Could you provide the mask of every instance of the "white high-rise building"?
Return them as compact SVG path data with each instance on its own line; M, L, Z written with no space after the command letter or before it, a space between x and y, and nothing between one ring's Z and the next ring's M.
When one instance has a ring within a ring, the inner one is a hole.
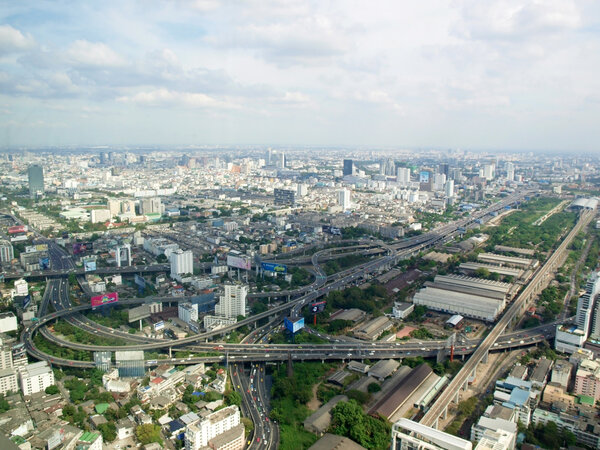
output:
M43 391L48 387L55 384L54 375L52 370L46 361L41 361L35 363L29 364L23 367L19 373L20 379L20 383L23 395L26 396L34 394Z
M189 302L180 302L178 305L178 318L188 324L192 321L197 322L198 320L198 304L193 304Z
M402 186L407 186L410 184L411 178L411 170L410 168L402 167L398 167L396 175L396 182Z
M581 331L584 335L587 338L592 320L592 312L594 308L595 299L600 290L600 280L597 273L593 272L590 276L586 284L586 291L578 300L576 315L576 321L577 329Z
M338 203L342 208L343 211L350 209L351 205L351 194L349 190L345 188L338 191Z
M17 373L15 369L9 368L4 369L0 369L0 394L4 395L9 391L13 393L18 392Z
M433 190L438 192L444 190L444 188L446 181L446 175L442 173L435 173L433 177Z
M169 258L171 266L171 277L174 278L180 275L189 274L193 274L193 254L191 250L184 251L180 249L170 254Z
M188 425L185 434L185 446L186 450L196 450L208 448L210 440L240 425L240 415L239 408L233 405L207 415L204 419L197 423ZM244 447L243 432L241 442L237 443L240 440L238 436L232 436L233 440L228 443L227 448L232 450Z
M450 198L454 197L454 180L447 180L445 184L445 189L444 187L446 197Z
M299 183L297 186L297 196L299 197L303 197L307 195L308 193L308 186L307 184Z
M514 181L515 173L515 167L513 163L511 162L507 162L506 165L506 170L507 174L506 176L508 181Z
M224 295L220 296L220 301L215 307L215 315L222 316L229 318L237 318L239 315L246 317L246 299L248 291L248 287L245 285L230 285L224 285Z
M5 240L0 240L0 262L10 262L14 257L14 250L12 245L9 241Z
M483 170L483 175L486 180L490 181L494 179L495 177L495 165L493 164L485 164Z

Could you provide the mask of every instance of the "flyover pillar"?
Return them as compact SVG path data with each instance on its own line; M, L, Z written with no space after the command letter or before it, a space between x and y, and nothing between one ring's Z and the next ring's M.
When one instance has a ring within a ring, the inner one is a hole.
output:
M483 364L487 364L488 362L489 352L485 352L485 353L482 358L482 362Z

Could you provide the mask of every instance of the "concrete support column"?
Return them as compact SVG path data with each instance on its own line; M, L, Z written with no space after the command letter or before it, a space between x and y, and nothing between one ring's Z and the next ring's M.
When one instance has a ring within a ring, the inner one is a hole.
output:
M489 352L486 352L483 357L482 359L482 363L485 364L487 364L488 360Z
M458 404L460 400L460 392L458 391L456 391L454 398L454 403Z
M447 418L447 407L443 409L441 417L444 420L448 419Z

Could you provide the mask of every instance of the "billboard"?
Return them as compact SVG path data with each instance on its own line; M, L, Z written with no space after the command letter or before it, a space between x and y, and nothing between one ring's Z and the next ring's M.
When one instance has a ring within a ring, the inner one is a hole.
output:
M430 179L430 172L428 171L421 171L419 175L419 179L420 183L429 183Z
M91 303L92 307L97 307L112 303L114 303L118 302L118 293L116 292L110 292L112 293L107 293L102 295L96 296L91 297Z
M30 295L26 295L23 300L23 309L27 309L31 304L31 297Z
M261 266L263 270L278 273L283 273L283 274L287 273L287 266L283 265L284 264L272 263L268 263L262 262Z
M93 271L97 270L97 264L95 260L85 260L83 264L84 264L84 271L87 272Z
M25 233L28 229L27 226L23 225L18 225L20 226L12 226L8 228L8 233L11 234Z
M146 287L146 283L144 279L144 278L137 274L135 274L134 281L137 286L142 290L144 290Z
M165 324L164 321L161 321L154 324L154 330L157 331L161 330L165 328Z
M150 309L149 305L145 304L128 310L128 319L129 323L133 322L150 317Z
M251 270L251 263L250 259L247 258L230 255L228 253L227 258L227 264L228 266L240 269L247 270Z
M46 244L38 244L36 245L26 246L25 248L25 252L28 253L43 252L48 251L48 245Z
M295 319L287 317L284 320L285 328L289 331L294 334L303 328L304 328L304 317Z
M93 250L93 243L91 242L77 242L79 243L74 243L72 247L74 256L75 255L79 254Z
M317 313L321 312L325 309L326 303L325 301L321 301L323 302L319 302L311 304L310 309L311 312L313 313Z
M49 257L41 257L43 258L39 258L39 262L40 270L48 270L50 267L50 262Z

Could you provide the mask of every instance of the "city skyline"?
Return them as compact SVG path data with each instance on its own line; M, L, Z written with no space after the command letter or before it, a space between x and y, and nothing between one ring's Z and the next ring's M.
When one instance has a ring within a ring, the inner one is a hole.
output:
M466 0L451 8L443 2L420 5L383 4L375 11L362 4L282 2L230 6L216 1L158 3L44 4L21 2L0 8L0 87L0 145L7 148L85 145L274 145L379 146L409 148L456 148L477 150L595 152L598 135L594 121L600 112L598 83L593 74L599 66L598 5L584 2L553 2L507 1L488 6Z

